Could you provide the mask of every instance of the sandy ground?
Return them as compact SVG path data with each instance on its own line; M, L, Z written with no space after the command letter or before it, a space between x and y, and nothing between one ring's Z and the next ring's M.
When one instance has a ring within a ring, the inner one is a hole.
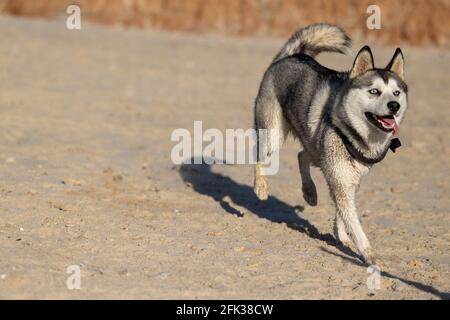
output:
M290 142L283 148L280 173L271 178L271 197L267 203L258 202L252 192L252 166L174 166L170 159L172 131L176 128L193 129L193 120L203 120L203 128L249 128L252 122L252 104L263 71L281 44L281 40L232 39L213 36L204 37L115 29L84 25L81 31L66 31L63 21L30 21L0 17L0 193L0 298L147 298L382 299L448 299L450 290L449 145L449 51L405 48L407 78L410 88L410 109L401 131L403 147L376 166L360 187L358 203L363 226L381 260L383 274L380 290L369 291L366 285L367 271L354 254L335 247L332 235L333 208L320 171L314 171L319 193L319 205L315 208L308 207L301 197L296 158L297 142ZM66 289L67 269L72 264L81 268L81 290ZM321 60L326 66L347 68L352 57L324 56ZM386 64L394 49L375 47L375 57L380 65Z

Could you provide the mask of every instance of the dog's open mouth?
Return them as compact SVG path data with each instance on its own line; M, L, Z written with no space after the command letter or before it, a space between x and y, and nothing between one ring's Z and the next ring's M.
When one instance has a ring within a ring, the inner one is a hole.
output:
M369 112L365 113L367 120L384 132L392 132L392 130L395 136L398 133L399 129L398 125L393 115L379 116Z

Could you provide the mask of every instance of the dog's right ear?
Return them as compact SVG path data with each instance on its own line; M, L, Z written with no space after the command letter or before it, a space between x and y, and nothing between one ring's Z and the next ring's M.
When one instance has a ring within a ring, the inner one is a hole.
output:
M351 71L349 76L351 80L352 79L374 68L374 61L373 56L371 50L368 46L364 46L358 53L356 57Z

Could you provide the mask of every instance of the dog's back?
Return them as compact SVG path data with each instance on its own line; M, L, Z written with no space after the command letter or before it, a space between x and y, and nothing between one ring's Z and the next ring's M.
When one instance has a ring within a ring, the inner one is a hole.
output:
M314 138L320 132L318 124L325 114L323 106L332 104L334 96L329 89L330 86L341 86L347 75L343 73L339 73L322 66L313 58L321 52L332 52L345 53L351 45L351 41L341 29L335 26L324 24L317 24L301 29L292 36L276 56L264 75L255 104L255 129L267 129L269 137L266 148L269 155L273 152L273 149L283 143L286 137L290 133L299 138L305 149L309 150L311 154L317 154L316 147L317 142ZM272 132L280 132L278 136Z
M342 73L331 70L321 65L311 57L300 53L283 59L271 65L267 72L267 77L270 78L273 85L277 101L281 107L284 116L295 136L299 138L304 148L308 150L312 155L317 155L318 151L318 141L322 132L322 128L319 124L331 113L331 107L335 104L335 100L339 98L336 94L345 83L348 77L348 73Z

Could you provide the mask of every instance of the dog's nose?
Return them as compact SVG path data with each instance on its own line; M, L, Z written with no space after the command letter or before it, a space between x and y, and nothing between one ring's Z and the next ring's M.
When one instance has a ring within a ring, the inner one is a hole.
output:
M398 113L397 112L400 108L400 104L397 102L395 101L391 101L387 103L387 106L390 111L394 114Z

